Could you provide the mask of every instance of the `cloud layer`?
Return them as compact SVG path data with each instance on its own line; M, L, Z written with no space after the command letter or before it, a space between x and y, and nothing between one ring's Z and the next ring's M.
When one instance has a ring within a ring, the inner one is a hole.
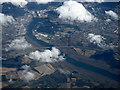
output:
M7 3L12 3L13 5L23 7L29 3L27 2L36 2L38 4L47 4L49 2L53 2L55 0L0 0L0 4Z
M0 0L0 4L7 3L12 3L13 5L23 7L29 3L27 2L37 2L39 4L45 4L49 2L54 2L52 1L57 2L64 2L66 0ZM119 2L119 0L76 0L74 1L83 2L100 2L98 3L105 2Z
M53 2L55 0L28 0L28 2L37 2L37 4L45 4L49 2Z
M29 58L43 62L54 62L63 61L64 59L64 58L61 54L60 56L60 52L59 49L58 49L54 47L52 47L52 50L45 50L44 52L40 52L38 51L32 52L29 54Z
M11 22L15 21L13 17L11 16L6 15L2 13L0 13L0 24L2 25L6 25L8 23L13 23Z
M9 47L10 49L23 50L31 47L32 45L28 43L24 37L20 37L16 39L11 42L11 44L9 44Z
M91 43L95 44L99 47L105 49L113 49L113 48L118 46L113 45L109 45L105 43L104 39L106 39L102 36L100 35L96 35L91 33L87 35L89 36L87 38L90 42Z
M105 11L106 14L109 15L115 19L118 20L118 16L114 11L110 10L109 11Z
M72 21L75 20L83 22L86 22L97 21L97 17L96 19L90 12L86 10L84 6L82 4L75 1L65 1L63 5L57 8L56 11L60 14L59 17L60 18L70 20Z
M34 80L35 75L33 73L24 71L23 72L22 74L24 78L27 82L33 80Z
M29 72L29 70L30 66L26 65L22 66L22 67L24 70L22 72L23 79L28 82L32 80L34 80L35 76L33 73Z
M104 43L103 39L101 35L95 35L91 33L89 35L88 33L88 38L87 38L90 42L99 46L99 47L103 47L106 46L105 41Z
M30 66L26 65L22 66L21 68L27 71L30 69Z
M28 2L25 0L0 0L0 4L7 3L11 3L16 6L24 7Z

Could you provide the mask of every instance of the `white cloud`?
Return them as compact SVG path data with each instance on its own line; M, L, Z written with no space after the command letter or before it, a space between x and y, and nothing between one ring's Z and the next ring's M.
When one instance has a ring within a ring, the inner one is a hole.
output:
M57 2L63 2L67 0L0 0L0 4L6 3L10 3L9 2L16 6L25 7L23 6L27 5L28 2L37 2L39 4L45 4L49 2L54 2L52 1ZM105 2L119 2L119 0L76 0L74 1L83 2L100 2L98 3Z
M49 2L53 2L55 0L28 0L28 2L37 2L37 4L45 4Z
M106 14L109 15L115 19L118 20L118 16L114 11L110 10L109 11L105 11Z
M9 83L13 82L13 79L11 79L8 81Z
M39 4L45 4L49 2L53 2L55 0L0 0L0 4L7 3L12 3L13 5L23 7L29 3L27 2L37 2Z
M60 73L66 74L65 70L61 69L63 68L59 68L57 69L61 72Z
M22 72L23 79L28 82L32 80L34 80L35 76L32 72L29 72L30 66L26 65L22 66L22 67L24 70Z
M59 49L58 49L54 47L52 47L52 50L45 50L44 52L40 52L38 51L32 52L29 54L29 58L43 62L54 62L63 61L64 59L62 55L60 55L60 53Z
M10 3L9 2L16 6L24 7L28 2L25 0L0 0L0 4L6 3Z
M5 15L2 13L0 13L0 24L2 25L6 25L8 23L13 23L11 22L15 21L13 17L11 16Z
M22 74L25 80L28 81L34 80L35 76L33 73L24 71L23 72Z
M21 50L22 49L23 50L31 47L32 45L28 43L24 37L20 37L16 39L11 42L11 44L9 44L9 48L12 49Z
M65 1L63 5L57 8L56 11L60 14L59 17L60 18L74 21L75 20L83 22L86 22L97 21L97 18L96 18L87 10L85 8L82 4L75 1Z
M87 38L90 42L99 46L99 47L103 47L106 46L105 41L104 43L103 39L101 35L95 35L91 33L89 35L88 33L88 38Z
M22 68L27 71L31 68L29 67L31 66L25 65L20 68Z
M111 22L111 19L106 19L106 22Z
M105 39L107 39L100 35L96 35L91 33L87 35L89 36L87 38L90 42L91 43L95 44L101 48L106 49L114 49L112 48L116 47L118 46L112 45L107 45L104 40Z

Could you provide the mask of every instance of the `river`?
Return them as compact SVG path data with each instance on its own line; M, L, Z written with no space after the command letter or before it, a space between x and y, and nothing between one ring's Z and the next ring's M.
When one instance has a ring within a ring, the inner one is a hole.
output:
M106 70L93 66L79 61L77 61L72 58L70 58L67 54L65 57L67 62L68 62L78 67L91 71L99 74L107 77L113 80L118 81L119 81L119 75L114 74ZM31 22L29 26L27 34L26 33L27 37L28 37L35 41L41 45L45 47L52 47L55 45L51 45L47 43L40 40L37 40L35 36L32 35L32 28L36 26L35 25L36 21L38 21L38 19L32 19L35 20Z

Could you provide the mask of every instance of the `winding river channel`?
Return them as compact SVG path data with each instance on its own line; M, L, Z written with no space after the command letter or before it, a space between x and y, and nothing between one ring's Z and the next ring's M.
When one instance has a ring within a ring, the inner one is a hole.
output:
M84 69L87 70L94 72L109 78L116 81L119 81L119 76L108 71L101 68L96 67L82 62L74 60L75 59L71 58L67 55L65 57L67 62L68 62L76 66ZM53 45L51 45L40 40L37 40L35 36L32 35L32 31L33 29L32 28L34 27L35 23L33 20L30 24L26 35L28 35L26 36L30 38L41 45L45 47L54 47L52 46L56 47Z

